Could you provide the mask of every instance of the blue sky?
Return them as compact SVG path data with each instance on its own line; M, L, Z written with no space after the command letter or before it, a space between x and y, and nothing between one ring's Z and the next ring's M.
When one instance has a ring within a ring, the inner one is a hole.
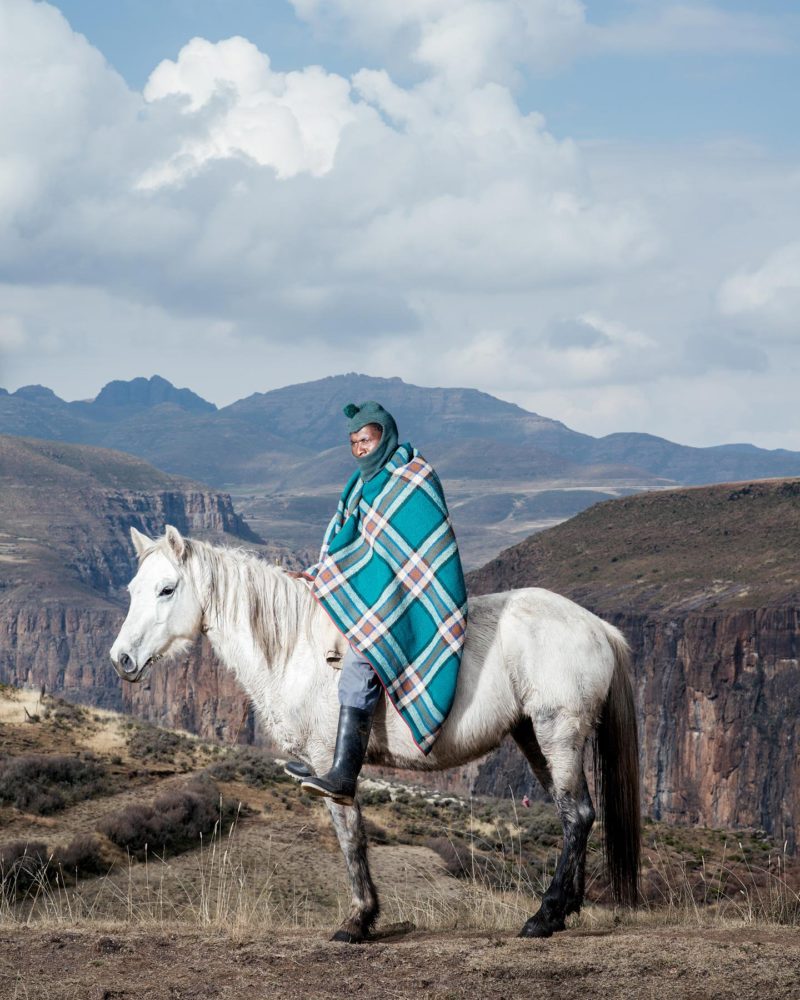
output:
M800 427L792 417L800 368L800 155L795 106L800 74L800 13L796 4L713 0L410 0L390 5L368 0L0 0L0 386L43 383L68 399L92 397L109 380L157 373L222 405L257 391L352 369L429 385L472 385L593 434L636 429L697 445L741 441L800 450Z

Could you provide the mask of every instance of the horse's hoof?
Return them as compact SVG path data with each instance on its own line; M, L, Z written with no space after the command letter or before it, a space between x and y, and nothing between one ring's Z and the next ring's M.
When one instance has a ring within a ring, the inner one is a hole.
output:
M517 936L523 938L547 938L553 936L553 930L547 926L535 921L527 921Z
M550 938L555 932L565 930L565 925L563 921L554 924L550 924L543 920L537 917L531 917L525 924L519 933L517 937L526 938Z
M336 942L341 942L351 944L355 944L364 943L365 939L364 935L355 934L344 929L338 929L333 935L330 940Z

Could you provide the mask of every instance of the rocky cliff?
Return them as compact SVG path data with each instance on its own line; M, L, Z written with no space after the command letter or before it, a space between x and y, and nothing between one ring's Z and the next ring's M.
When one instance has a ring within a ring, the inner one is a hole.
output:
M761 828L796 850L800 809L800 569L797 558L800 539L800 480L777 480L667 492L605 503L502 554L469 578L474 594L537 584L572 597L621 628L632 646L640 731L644 813L676 823ZM475 790L503 794L525 774L516 751L508 747L479 771Z
M229 673L217 664L205 642L177 661L153 671L151 680L142 686L124 685L114 672L107 653L127 612L125 587L136 569L129 533L131 525L154 537L170 522L189 536L256 547L267 558L295 567L298 563L286 549L261 542L234 509L229 496L157 471L142 460L101 449L0 436L0 682L46 688L76 701L131 711L149 720L229 740L252 740L255 726L245 696Z

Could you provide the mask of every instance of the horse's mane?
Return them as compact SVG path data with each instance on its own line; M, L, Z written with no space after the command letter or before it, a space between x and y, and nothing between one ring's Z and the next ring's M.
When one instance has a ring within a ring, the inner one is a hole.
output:
M276 665L286 662L293 652L301 633L310 634L311 621L316 605L307 587L298 584L279 567L271 565L258 555L244 549L216 546L194 539L184 538L185 554L181 567L190 578L203 607L208 626L234 626L248 621L254 640L269 663ZM165 538L156 543L174 564L175 558Z

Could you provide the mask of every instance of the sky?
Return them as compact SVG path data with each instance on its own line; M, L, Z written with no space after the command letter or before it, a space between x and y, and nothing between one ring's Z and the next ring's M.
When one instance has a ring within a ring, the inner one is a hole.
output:
M800 3L744 0L406 0L400 5L368 0L60 0L0 0L0 387L45 384L66 399L92 398L107 381L157 373L222 405L256 392L347 371L401 377L416 384L476 387L594 435L641 430L695 446L748 441L764 447L800 450L797 392L800 376L800 136L796 106L800 82Z

